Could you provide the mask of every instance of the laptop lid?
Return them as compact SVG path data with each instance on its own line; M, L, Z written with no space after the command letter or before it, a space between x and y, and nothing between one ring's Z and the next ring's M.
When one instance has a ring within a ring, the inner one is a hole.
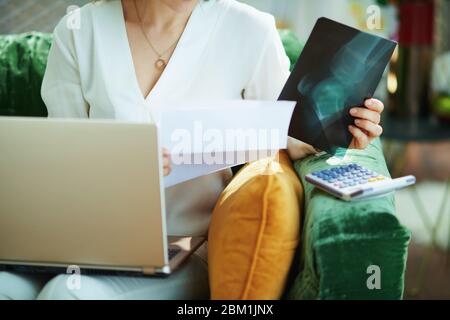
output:
M364 100L373 96L375 91L397 45L396 42L388 40L372 34L363 32L345 25L326 18L319 18L301 54L296 65L281 94L279 100L297 101L289 130L289 136L310 144L319 149L333 154L339 147L346 148L351 144L352 136L348 130L348 125L353 124L354 120L348 113L351 108L357 106L363 106Z
M161 162L156 125L145 123L123 123L115 121L77 120L61 120L37 118L16 118L0 117L0 263L9 263L45 265L76 265L131 270L144 269L149 273L156 268L161 268L168 264L164 200Z

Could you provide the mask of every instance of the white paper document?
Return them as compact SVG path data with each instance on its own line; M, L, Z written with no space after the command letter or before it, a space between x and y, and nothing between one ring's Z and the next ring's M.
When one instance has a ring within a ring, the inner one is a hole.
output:
M172 163L172 173L165 178L165 187L169 187L197 177L205 175L251 161L267 157L281 149L286 149L289 126L296 102L279 101L275 102L251 101L233 101L184 103L162 105L152 112L158 124L159 131L160 145L170 151Z

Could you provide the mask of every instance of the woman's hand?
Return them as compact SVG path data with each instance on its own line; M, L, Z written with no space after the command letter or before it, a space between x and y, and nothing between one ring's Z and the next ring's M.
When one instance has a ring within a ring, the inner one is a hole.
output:
M349 125L349 131L354 137L349 147L352 149L364 149L377 137L381 136L383 129L380 125L381 115L384 109L384 104L380 101L376 99L367 99L365 103L366 108L351 108L350 113L355 119L354 125Z
M312 146L294 138L290 137L288 137L287 147L287 151L292 161L295 161L300 160L310 155L315 154L318 152Z
M168 176L170 174L171 170L170 156L170 152L165 148L162 149L163 161L163 172L164 176Z
M381 101L374 99L367 99L365 103L366 108L355 108L351 109L350 113L355 119L355 124L350 126L349 130L354 137L349 147L352 149L365 149L373 140L381 135L383 131L382 127L380 126L381 116L384 109L384 105ZM288 140L288 154L293 161L299 160L317 152L313 147L296 139L289 137Z

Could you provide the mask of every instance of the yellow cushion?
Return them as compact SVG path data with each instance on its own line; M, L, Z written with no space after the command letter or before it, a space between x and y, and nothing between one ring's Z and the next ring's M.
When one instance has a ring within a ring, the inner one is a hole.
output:
M208 246L208 257L211 299L243 299L247 300L270 299L279 299L283 292L287 276L299 241L300 225L300 211L303 200L303 188L292 166L290 159L285 151L280 151L277 157L257 161L248 165L240 171L223 192L214 210L209 231Z

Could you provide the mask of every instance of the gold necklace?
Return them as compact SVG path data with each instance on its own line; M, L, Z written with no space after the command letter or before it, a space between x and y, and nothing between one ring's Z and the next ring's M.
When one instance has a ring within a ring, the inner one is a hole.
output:
M157 69L160 70L164 70L167 65L168 61L164 59L164 57L173 47L177 45L183 33L180 34L180 35L174 43L167 49L164 52L160 53L153 45L149 37L145 31L144 23L143 22L140 16L137 6L136 0L134 0L134 4L137 16L140 23L140 27L142 32L150 47L158 57L154 64Z

